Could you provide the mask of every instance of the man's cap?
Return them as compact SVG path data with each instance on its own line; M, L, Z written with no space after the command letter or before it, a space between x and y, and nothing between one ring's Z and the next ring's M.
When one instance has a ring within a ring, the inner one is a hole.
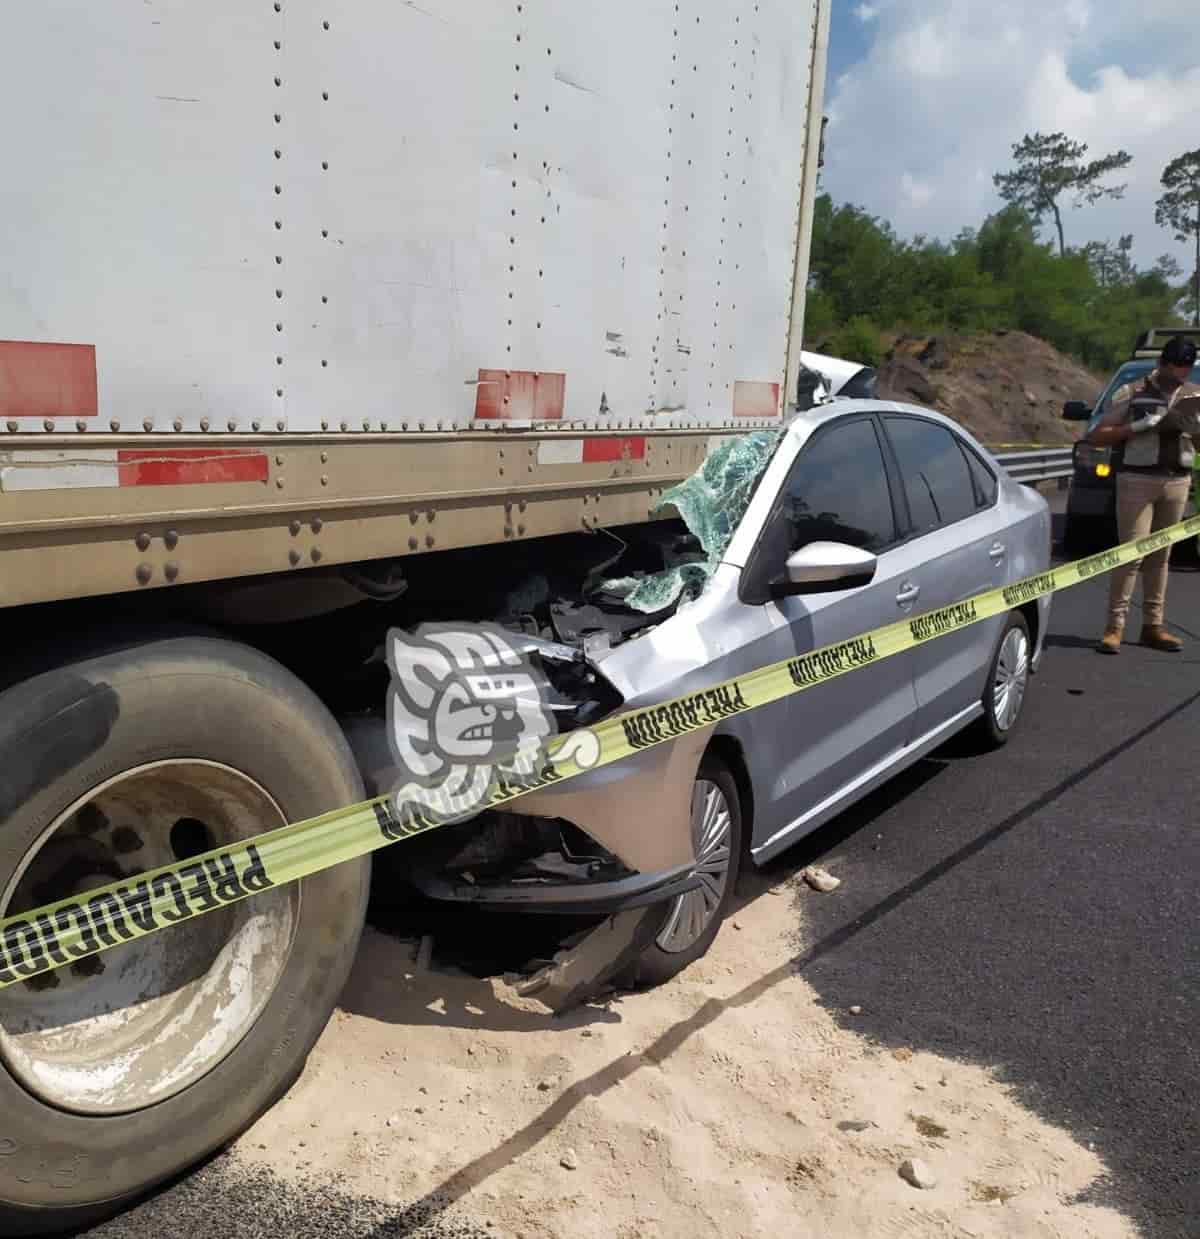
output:
M1162 364L1173 366L1194 366L1197 356L1197 347L1195 342L1189 338L1182 336L1175 336L1168 340L1162 350L1160 359Z

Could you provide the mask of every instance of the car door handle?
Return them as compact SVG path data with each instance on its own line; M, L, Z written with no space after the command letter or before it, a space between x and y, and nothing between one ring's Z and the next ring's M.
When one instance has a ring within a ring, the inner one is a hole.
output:
M919 587L914 585L905 585L896 596L896 600L899 605L906 605L916 600L920 593Z
M991 558L997 561L1005 557L1006 552L1006 548L1003 544L996 542L989 548L988 553Z

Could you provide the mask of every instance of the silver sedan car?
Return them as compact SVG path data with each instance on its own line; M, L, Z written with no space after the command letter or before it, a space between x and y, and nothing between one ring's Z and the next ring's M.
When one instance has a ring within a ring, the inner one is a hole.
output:
M596 913L646 909L635 969L646 982L665 980L707 951L730 904L740 865L767 861L962 730L972 726L992 745L1004 744L1021 715L1029 680L1041 657L1051 601L1043 598L696 732L655 745L611 766L527 794L456 836L455 826L415 870L417 885L438 899ZM798 414L769 444L752 476L736 476L735 518L714 545L711 527L704 548L674 574L699 585L639 619L629 607L610 633L571 621L571 608L559 608L548 662L575 659L575 696L603 701L602 714L653 705L1046 570L1051 556L1050 514L1044 497L1011 479L983 446L955 422L927 409L875 400L838 400ZM369 786L383 790L395 774L363 760ZM728 509L718 488L709 507Z

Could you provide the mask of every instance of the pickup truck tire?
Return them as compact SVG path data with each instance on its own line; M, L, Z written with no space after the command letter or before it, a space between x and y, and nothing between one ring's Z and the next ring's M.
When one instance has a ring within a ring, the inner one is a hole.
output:
M0 1235L50 1235L95 1222L208 1156L247 1128L298 1076L348 977L364 922L371 862L366 857L261 893L0 991ZM0 918L225 844L362 800L362 784L342 733L317 697L280 665L247 647L206 636L123 640L82 652L0 694Z

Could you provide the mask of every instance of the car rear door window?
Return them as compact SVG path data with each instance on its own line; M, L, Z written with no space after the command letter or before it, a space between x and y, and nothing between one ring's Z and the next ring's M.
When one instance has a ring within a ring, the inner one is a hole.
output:
M789 534L789 553L818 540L843 542L876 553L898 541L885 462L873 422L865 417L821 430L798 456L784 489L782 517Z
M975 488L967 462L955 436L944 427L918 418L885 417L888 435L894 448L908 503L914 534L922 534L972 515L977 509Z

